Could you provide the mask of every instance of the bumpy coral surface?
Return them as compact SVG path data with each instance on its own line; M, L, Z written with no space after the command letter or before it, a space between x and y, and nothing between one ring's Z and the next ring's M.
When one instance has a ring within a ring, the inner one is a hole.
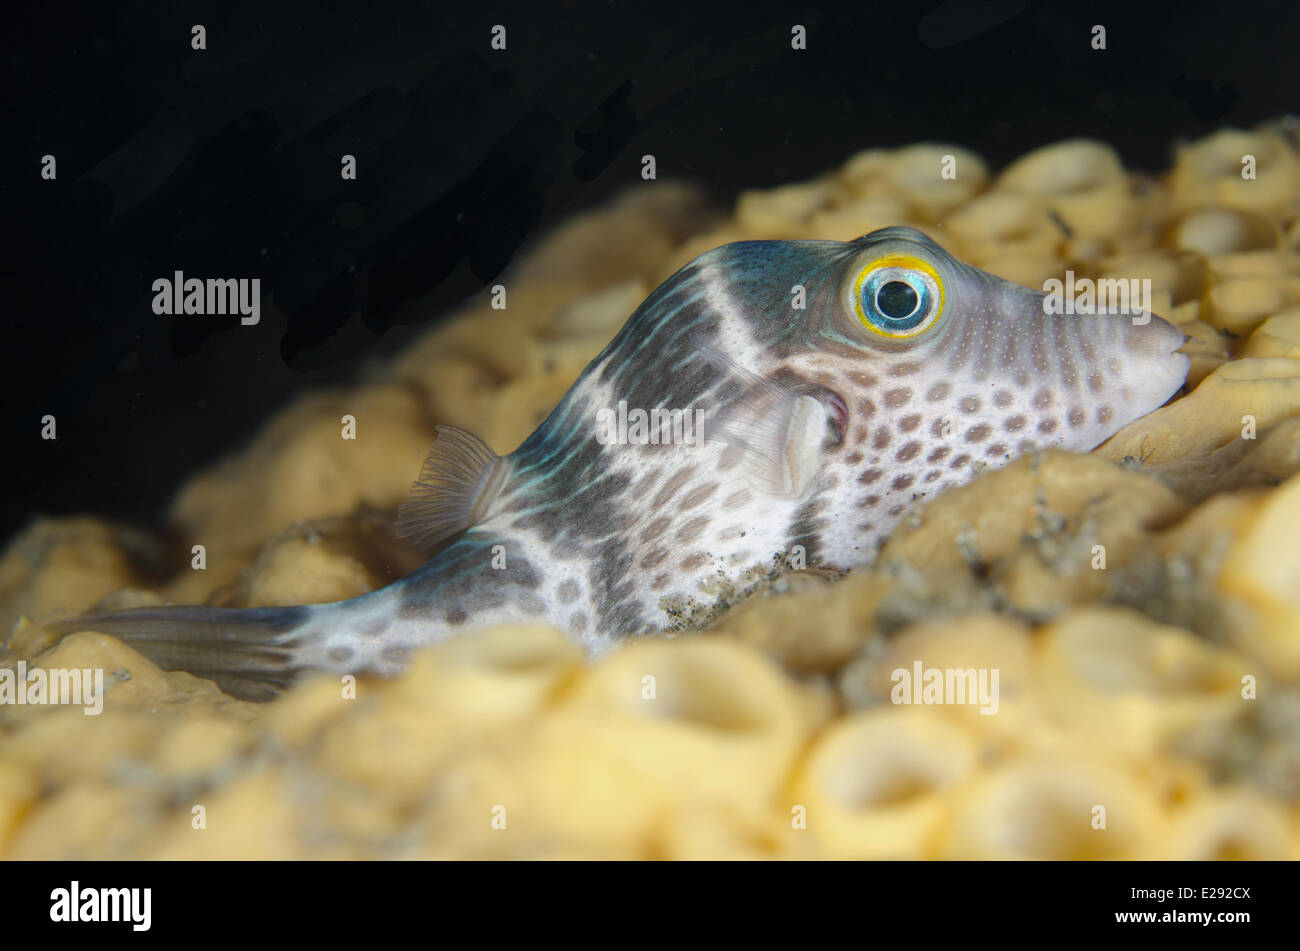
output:
M572 221L507 275L508 308L477 304L436 327L386 370L349 389L309 395L276 415L244 451L188 481L170 515L183 557L137 531L91 518L35 520L0 559L0 615L13 633L0 666L105 670L103 713L88 717L79 706L0 705L0 855L7 857L1027 857L1120 858L1300 857L1300 161L1294 122L1181 145L1168 175L1129 174L1107 145L1077 140L1037 150L994 176L975 153L943 144L861 153L821 180L742 195L731 217L713 214L693 189L645 182L614 205ZM40 619L90 609L168 602L268 605L341 600L389 583L421 560L390 533L391 520L439 423L463 425L506 453L529 433L648 292L677 267L711 246L744 238L849 238L895 223L917 226L957 256L1030 287L1061 276L1151 279L1155 310L1184 328L1193 362L1187 392L1089 454L1033 453L914 509L868 567L837 581L797 570L727 612L705 633L637 642L592 664L554 630L506 627L425 649L397 680L314 678L269 705L246 704L185 673L165 673L116 639L87 631L54 643ZM929 703L922 685L928 670L982 673L962 702ZM340 438L342 415L356 417L357 439Z

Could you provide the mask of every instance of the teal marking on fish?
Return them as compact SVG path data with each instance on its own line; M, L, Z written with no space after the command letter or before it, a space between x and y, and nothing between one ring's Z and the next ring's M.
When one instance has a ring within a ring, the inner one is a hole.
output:
M1168 399L1184 382L1189 364L1180 330L1156 316L1045 314L1042 294L961 263L913 228L886 228L853 241L756 241L723 245L691 261L652 293L584 372L542 425L511 455L499 457L469 433L442 426L411 497L400 513L399 532L434 552L424 566L390 586L344 602L282 608L159 607L72 619L51 625L56 631L97 630L119 636L164 667L209 677L235 696L268 699L306 670L396 675L413 648L502 622L550 623L596 652L625 637L695 626L714 606L745 595L801 547L807 566L846 570L865 563L908 507L1036 447L1087 451ZM703 409L703 438L686 439L673 428ZM611 440L609 421L622 402L624 422Z

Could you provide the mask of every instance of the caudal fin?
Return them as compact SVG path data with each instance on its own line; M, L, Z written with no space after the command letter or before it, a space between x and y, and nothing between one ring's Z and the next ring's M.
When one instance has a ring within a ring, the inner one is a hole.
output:
M310 609L302 606L235 609L201 606L161 606L70 618L42 624L47 630L63 634L93 630L119 638L165 670L181 670L215 682L223 691L239 699L262 701L273 699L304 670L295 657L299 638L293 633L306 620Z

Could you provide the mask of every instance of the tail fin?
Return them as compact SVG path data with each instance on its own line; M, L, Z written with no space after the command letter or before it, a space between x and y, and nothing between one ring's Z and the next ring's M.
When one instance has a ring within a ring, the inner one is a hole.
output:
M200 606L166 606L139 608L118 612L69 618L41 625L54 633L68 634L80 631L96 631L117 637L166 670L182 670L215 682L224 692L240 699L262 701L273 699L303 671L294 649L301 639L292 633L307 619L311 608L300 606L235 609Z

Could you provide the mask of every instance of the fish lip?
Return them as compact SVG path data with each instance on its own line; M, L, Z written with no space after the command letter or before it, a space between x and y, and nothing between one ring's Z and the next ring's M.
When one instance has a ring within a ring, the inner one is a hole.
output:
M1151 312L1150 319L1146 324L1134 324L1132 330L1137 331L1136 338L1130 336L1126 344L1137 356L1144 356L1151 369L1151 376L1147 384L1152 394L1162 396L1151 409L1165 405L1186 387L1188 374L1191 368L1191 357L1181 349L1192 339L1174 322Z
M1132 327L1136 332L1136 339L1130 336L1128 345L1139 352L1144 350L1152 355L1171 356L1178 352L1190 339L1180 326L1168 319L1152 312L1148 312L1149 319L1144 323L1133 322Z
M1153 319L1162 321L1177 334L1177 341L1166 353L1173 354L1177 352L1191 339L1188 335L1180 326L1169 320L1158 315L1152 314Z

